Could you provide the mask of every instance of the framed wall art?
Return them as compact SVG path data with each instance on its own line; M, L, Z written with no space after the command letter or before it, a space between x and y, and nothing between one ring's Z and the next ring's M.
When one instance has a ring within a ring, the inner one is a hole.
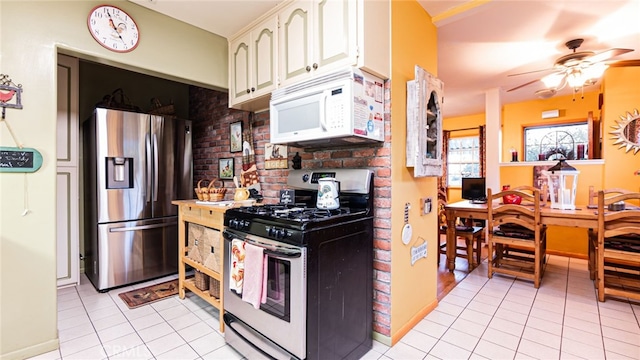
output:
M242 127L242 122L238 121L240 122L235 122L230 124L230 152L240 152L243 150Z
M234 175L234 159L232 158L223 158L219 159L219 178L222 179L233 179Z
M265 169L284 169L288 168L288 150L287 145L284 145L268 143L265 146Z

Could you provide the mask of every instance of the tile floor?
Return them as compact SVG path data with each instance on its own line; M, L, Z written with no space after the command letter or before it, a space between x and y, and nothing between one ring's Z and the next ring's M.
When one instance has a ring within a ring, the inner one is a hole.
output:
M390 347L374 341L373 349L362 359L406 360L414 359L640 359L640 303L611 299L600 304L596 299L593 283L589 280L586 261L550 255L540 289L534 289L531 283L497 275L490 281L486 275L486 263L477 268L440 301L439 305L395 345ZM242 355L225 345L223 335L218 332L218 311L192 294L182 301L176 296L133 310L129 310L117 294L132 288L119 289L103 294L97 293L84 276L80 286L58 290L58 322L60 349L34 358L41 359L243 359Z

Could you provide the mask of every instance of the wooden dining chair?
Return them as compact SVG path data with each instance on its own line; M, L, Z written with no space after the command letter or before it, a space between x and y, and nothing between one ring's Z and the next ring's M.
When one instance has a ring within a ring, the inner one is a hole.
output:
M596 253L597 287L598 301L605 301L605 295L617 296L640 300L640 209L637 205L640 200L640 193L631 192L607 197L605 191L598 191L598 221ZM625 202L625 209L617 211L610 210L609 205L621 202Z
M548 199L548 187L547 185L543 185L539 190L539 194L541 205L543 206L547 203ZM532 186L526 185L521 185L510 189L515 190L516 190L528 192L532 193L532 191L538 188Z
M456 257L466 258L468 262L470 270L481 263L481 259L483 231L483 227L468 225L456 226ZM437 262L438 266L440 265L440 254L446 254L446 245L447 224L445 207L447 203L447 196L445 190L439 190L438 197L438 214L439 226L438 230L439 240L439 254ZM457 238L462 238L465 242L465 246L457 246ZM475 254L475 263L474 261Z
M494 193L488 188L488 218L486 231L489 251L488 272L488 277L492 278L494 273L498 273L533 280L535 288L539 288L544 269L544 260L546 253L546 227L541 224L540 209L540 190L535 188L528 192L512 189ZM501 201L505 195L519 195L522 199L521 204L505 204Z
M588 268L591 281L596 279L597 266L596 255L597 242L598 243L597 229L591 228L588 231ZM594 186L589 186L588 208L598 208L598 194L600 192L595 190ZM611 188L607 189L602 189L605 199L614 196L624 194L633 193L629 190L620 188ZM597 282L593 284L597 286Z

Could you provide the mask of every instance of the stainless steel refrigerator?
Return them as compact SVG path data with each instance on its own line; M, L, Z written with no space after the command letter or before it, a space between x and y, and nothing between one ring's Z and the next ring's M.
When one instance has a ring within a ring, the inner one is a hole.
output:
M97 290L101 291L170 274L177 272L178 247L177 224L177 207L171 204L171 200L192 198L192 159L191 122L175 118L100 108L96 108L92 117L83 123L84 190L85 227L84 247L85 273Z

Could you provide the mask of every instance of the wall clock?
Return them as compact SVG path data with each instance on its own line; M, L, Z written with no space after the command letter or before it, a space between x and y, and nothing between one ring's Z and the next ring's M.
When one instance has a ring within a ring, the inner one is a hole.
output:
M133 18L123 10L117 7L108 5L99 5L89 12L87 22L89 31L94 39L102 46L112 51L119 52L129 52L135 49L139 42L139 30L137 25Z

